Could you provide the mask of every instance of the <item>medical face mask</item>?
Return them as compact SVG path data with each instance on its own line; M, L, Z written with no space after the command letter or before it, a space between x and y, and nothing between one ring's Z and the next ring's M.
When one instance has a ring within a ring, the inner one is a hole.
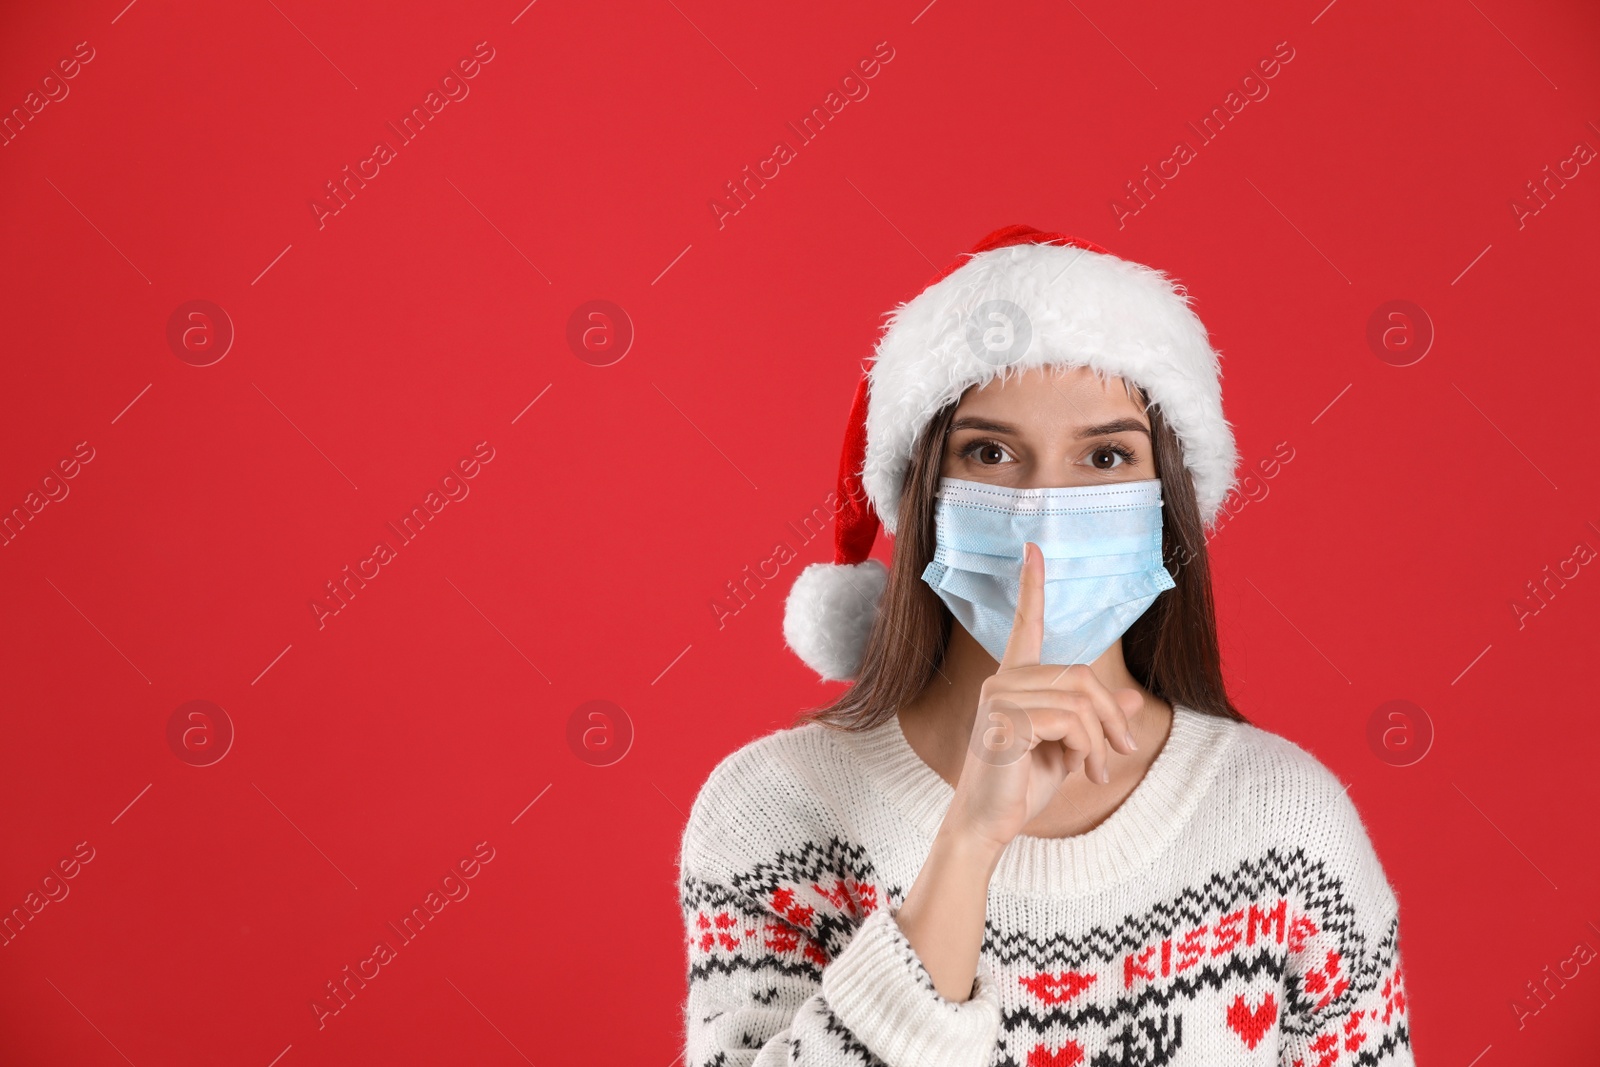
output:
M1066 665L1096 661L1148 608L1161 592L1176 585L1162 561L1162 500L1160 479L1075 487L1018 489L947 477L941 479L935 506L937 551L922 575L961 624L998 661L1002 659L1017 611L1024 542L1032 541L1040 548L1045 570L1041 663Z

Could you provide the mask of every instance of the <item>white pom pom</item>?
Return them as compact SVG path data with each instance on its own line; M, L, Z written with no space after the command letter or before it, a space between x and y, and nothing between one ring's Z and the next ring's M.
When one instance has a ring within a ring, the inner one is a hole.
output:
M888 570L880 561L870 558L859 564L812 563L799 574L786 600L783 627L786 644L826 681L852 681L860 669L873 620L888 579Z

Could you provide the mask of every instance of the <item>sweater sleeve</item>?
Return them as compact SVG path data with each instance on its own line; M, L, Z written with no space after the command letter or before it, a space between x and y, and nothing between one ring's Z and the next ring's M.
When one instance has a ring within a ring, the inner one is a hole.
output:
M1414 1067L1410 1035L1410 1019L1399 950L1399 904L1353 803L1341 790L1326 802L1330 823L1326 838L1331 854L1326 881L1308 888L1307 897L1317 903L1321 921L1306 913L1296 917L1289 934L1288 972L1285 976L1286 1007L1279 1057L1279 1067Z
M886 888L857 864L840 865L839 857L863 855L808 804L784 804L785 786L770 773L743 774L725 764L714 771L692 809L679 857L679 896L687 943L688 989L684 1012L686 1067L988 1067L996 1045L1000 1016L999 999L987 973L980 970L969 999L959 1003L943 997L895 921Z
M958 1004L941 996L888 909L880 906L861 922L841 951L830 961L804 923L718 884L684 879L683 911L689 938L689 987L685 1011L687 1067L847 1067L984 1067L991 1061L999 1022L998 998L986 975L979 974L970 1000Z

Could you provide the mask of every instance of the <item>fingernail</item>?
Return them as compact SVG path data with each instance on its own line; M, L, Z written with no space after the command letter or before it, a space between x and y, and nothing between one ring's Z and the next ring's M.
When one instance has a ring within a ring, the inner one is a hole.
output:
M1110 777L1108 769L1102 767L1101 778L1102 783L1109 784L1110 780Z
M1125 732L1125 741L1129 748L1137 750L1137 745L1131 732Z

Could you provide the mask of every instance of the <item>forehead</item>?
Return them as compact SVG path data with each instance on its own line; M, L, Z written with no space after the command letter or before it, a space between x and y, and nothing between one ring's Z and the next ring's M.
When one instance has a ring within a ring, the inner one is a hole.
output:
M1033 421L1049 424L1083 424L1102 421L1109 415L1138 415L1144 412L1136 394L1121 377L1100 378L1089 367L1051 365L1033 368L966 389L957 406L955 415L986 415L1018 423L1020 428Z

